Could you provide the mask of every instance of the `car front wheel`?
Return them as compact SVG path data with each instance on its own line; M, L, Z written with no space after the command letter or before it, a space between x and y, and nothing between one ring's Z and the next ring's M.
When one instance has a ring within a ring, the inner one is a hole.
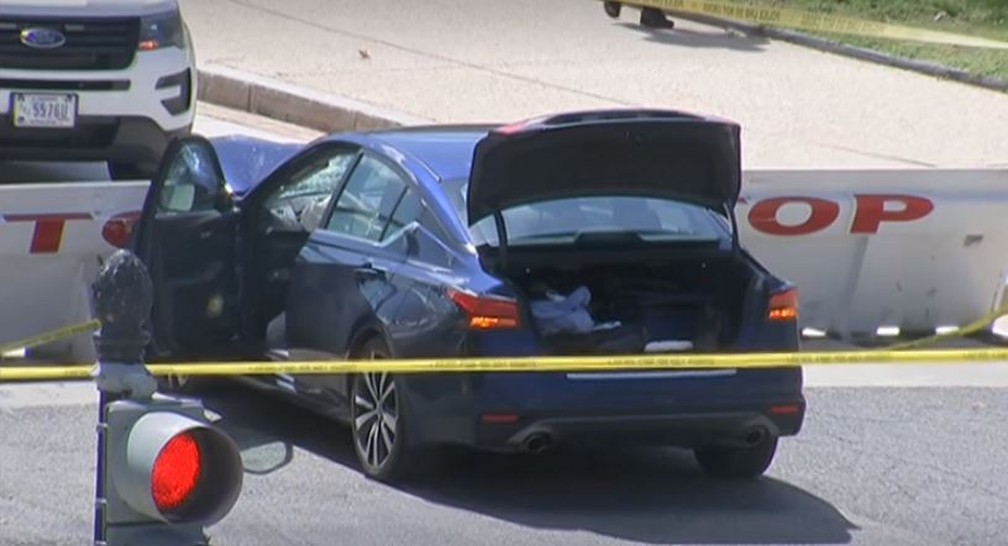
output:
M380 481L390 482L406 478L412 471L416 463L414 455L407 441L403 407L397 379L393 374L375 372L354 375L352 382L351 425L356 455L366 475ZM381 340L373 340L365 345L357 358L364 359L387 359L391 355Z
M694 450L694 456L701 467L707 475L718 478L737 479L753 479L762 475L769 467L775 455L778 442L778 438L774 436L769 436L754 446L741 447L727 446L708 446Z

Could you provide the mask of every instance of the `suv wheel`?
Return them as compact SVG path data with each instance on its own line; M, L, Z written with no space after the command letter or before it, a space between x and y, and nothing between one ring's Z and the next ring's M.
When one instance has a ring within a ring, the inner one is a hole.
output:
M738 479L753 479L762 475L769 467L775 455L778 442L778 438L774 436L767 436L764 440L753 446L746 447L708 446L694 450L694 457L707 475L717 478Z

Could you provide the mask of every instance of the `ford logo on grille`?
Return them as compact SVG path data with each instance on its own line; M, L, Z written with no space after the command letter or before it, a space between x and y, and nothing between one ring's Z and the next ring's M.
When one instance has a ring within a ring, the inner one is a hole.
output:
M54 49L63 46L66 42L66 36L61 32L54 29L38 27L23 29L20 34L20 42L26 46L38 49Z

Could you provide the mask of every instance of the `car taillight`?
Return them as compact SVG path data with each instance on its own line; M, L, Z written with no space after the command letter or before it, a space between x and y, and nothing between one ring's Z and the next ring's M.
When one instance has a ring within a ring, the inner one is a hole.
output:
M519 324L519 308L517 302L514 300L497 296L478 296L455 290L448 290L449 297L468 317L468 325L470 329L481 330L516 328Z
M792 321L798 319L798 294L796 289L790 289L779 293L772 294L769 302L767 318L772 321Z

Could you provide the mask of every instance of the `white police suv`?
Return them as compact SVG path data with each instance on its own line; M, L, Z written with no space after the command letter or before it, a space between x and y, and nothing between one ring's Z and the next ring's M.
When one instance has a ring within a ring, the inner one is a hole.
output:
M196 90L195 58L188 30L176 0L1 0L0 5L0 160L61 161L108 161L110 175L116 179L150 177L171 137L190 133L194 118Z

